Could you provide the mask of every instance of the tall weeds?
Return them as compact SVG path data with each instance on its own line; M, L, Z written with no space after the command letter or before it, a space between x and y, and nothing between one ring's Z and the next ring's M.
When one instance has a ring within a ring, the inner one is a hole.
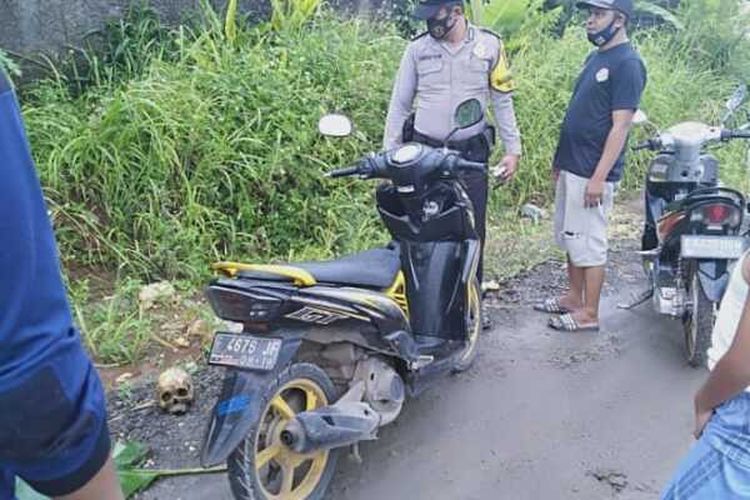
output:
M391 77L403 43L389 31L384 35L361 21L341 21L322 15L312 27L270 35L249 29L237 34L238 51L224 42L222 31L205 31L178 43L179 52L155 53L141 75L119 84L111 77L78 97L71 97L67 86L49 82L32 91L24 114L65 257L79 262L103 264L145 277L197 277L214 258L249 259L318 257L361 248L380 238L372 208L368 209L369 186L323 178L325 170L350 162L360 153L379 144ZM360 131L354 139L339 142L319 137L316 127L317 117L333 110L351 114Z

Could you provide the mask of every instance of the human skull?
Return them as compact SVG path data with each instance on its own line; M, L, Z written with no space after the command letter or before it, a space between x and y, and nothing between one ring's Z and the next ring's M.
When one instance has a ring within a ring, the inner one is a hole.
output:
M194 398L194 388L191 376L182 368L172 367L161 373L158 380L157 394L159 405L163 410L171 414L182 414L187 411Z

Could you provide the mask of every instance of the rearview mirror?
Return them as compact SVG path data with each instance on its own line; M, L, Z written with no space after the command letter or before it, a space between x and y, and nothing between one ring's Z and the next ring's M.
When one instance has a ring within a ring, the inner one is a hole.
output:
M339 114L328 114L320 118L318 125L319 132L323 135L334 137L345 137L351 135L353 128L352 122L347 116Z
M738 86L735 90L732 95L728 100L725 105L728 111L732 113L737 110L747 97L747 86L743 83Z
M476 99L470 99L462 102L456 109L454 119L457 127L461 129L470 127L480 122L483 117L483 112L481 103Z

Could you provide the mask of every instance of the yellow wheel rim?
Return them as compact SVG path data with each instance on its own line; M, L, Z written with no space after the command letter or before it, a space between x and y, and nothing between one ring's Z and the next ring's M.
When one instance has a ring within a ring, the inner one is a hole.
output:
M481 326L480 316L481 314L481 302L477 291L477 287L472 284L468 286L467 300L468 330L468 344L463 355L461 357L461 361L465 361L470 356L473 346L477 341L480 334Z
M312 410L327 405L328 401L323 389L312 380L299 378L290 381L279 389L264 410L255 440L256 446L254 460L258 482L266 497L273 500L303 500L311 494L322 478L329 456L329 451L320 451L309 454L299 454L282 444L280 436L285 424L299 412Z

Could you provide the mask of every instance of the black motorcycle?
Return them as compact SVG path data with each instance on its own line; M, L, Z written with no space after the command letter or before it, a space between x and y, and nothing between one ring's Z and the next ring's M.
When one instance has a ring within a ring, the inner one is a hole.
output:
M709 145L750 138L750 123L734 129L723 126L743 102L746 91L742 85L727 103L728 112L720 127L697 122L685 122L677 124L634 147L658 152L649 165L645 189L646 223L643 231L641 256L651 288L625 308L630 308L651 298L657 312L682 320L688 362L693 366L705 366L716 313L727 285L732 264L742 255L748 243L747 235L741 235L740 230L747 207L744 195L736 190L721 186L719 178L719 161L706 150ZM645 116L639 112L640 121L645 121Z
M486 165L463 160L456 151L408 143L394 150L369 155L353 166L331 172L329 176L387 180L376 191L378 213L395 241L389 245L332 261L271 265L259 265L224 262L213 265L224 276L211 282L206 292L216 316L241 325L241 333L216 332L208 363L227 367L223 388L209 424L202 453L202 463L207 466L227 461L230 486L237 499L284 499L323 498L342 448L349 445L358 456L357 442L375 439L378 428L397 419L407 396L417 394L441 376L468 369L476 355L481 324L480 287L476 277L480 246L474 226L473 207L460 180L463 171L486 171ZM455 118L460 128L470 127L482 119L480 102L471 99L458 107ZM320 121L321 132L335 137L351 133L351 123L341 115L329 115Z

